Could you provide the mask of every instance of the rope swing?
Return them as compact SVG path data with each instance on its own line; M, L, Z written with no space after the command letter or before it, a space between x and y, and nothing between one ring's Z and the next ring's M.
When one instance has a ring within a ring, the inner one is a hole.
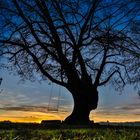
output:
M58 95L56 99L57 102L54 104L53 105L54 101L53 103L54 98L53 100L54 85L53 84L49 84L51 85L49 98L48 107L48 111L51 112L51 111L54 112L58 112L59 110L60 103L61 89L60 85L57 86L59 86L58 89L59 87L58 91Z

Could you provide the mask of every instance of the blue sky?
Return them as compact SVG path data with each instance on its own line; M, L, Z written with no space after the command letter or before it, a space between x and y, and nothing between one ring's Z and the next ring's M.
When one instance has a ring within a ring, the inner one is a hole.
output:
M39 122L43 119L59 119L63 120L72 110L73 102L72 97L68 91L63 88L53 84L49 86L47 81L38 82L38 81L34 82L26 81L24 82L20 81L19 77L9 73L7 70L0 70L0 76L3 77L3 81L1 87L3 91L0 95L0 120L9 120L19 122L19 121L32 122ZM99 101L98 108L94 111L92 111L90 116L93 121L93 118L96 122L101 121L120 121L118 122L125 121L140 121L140 100L137 94L137 91L134 90L133 87L128 85L121 94L113 89L111 85L107 87L103 87L99 89ZM51 107L57 108L59 92L60 89L59 107L59 111L48 111L48 106ZM52 97L49 104L50 95Z

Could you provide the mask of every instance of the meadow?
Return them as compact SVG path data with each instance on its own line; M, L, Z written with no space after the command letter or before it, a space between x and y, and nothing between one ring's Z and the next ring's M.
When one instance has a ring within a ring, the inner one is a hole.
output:
M0 140L140 140L140 130L133 128L135 129L115 128L84 128L74 129L70 128L72 129L19 129L1 130L0 131Z

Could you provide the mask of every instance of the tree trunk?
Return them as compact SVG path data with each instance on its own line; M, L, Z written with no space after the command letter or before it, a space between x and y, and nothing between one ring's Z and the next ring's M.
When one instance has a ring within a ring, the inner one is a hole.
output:
M81 87L69 88L69 90L72 94L74 101L74 107L72 112L71 115L66 118L64 122L67 124L90 124L91 122L89 118L90 111L97 108L98 100L98 93L97 89L92 86L93 87L85 86L81 86L83 85L79 86ZM84 88L85 87L87 88Z

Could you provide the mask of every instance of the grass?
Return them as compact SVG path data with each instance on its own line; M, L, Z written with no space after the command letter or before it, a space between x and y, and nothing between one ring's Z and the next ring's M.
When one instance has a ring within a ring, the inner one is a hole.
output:
M65 129L47 130L35 130L31 129L21 130L0 130L0 140L140 140L140 130L136 129L114 129L106 128L108 129L94 128L90 129Z

